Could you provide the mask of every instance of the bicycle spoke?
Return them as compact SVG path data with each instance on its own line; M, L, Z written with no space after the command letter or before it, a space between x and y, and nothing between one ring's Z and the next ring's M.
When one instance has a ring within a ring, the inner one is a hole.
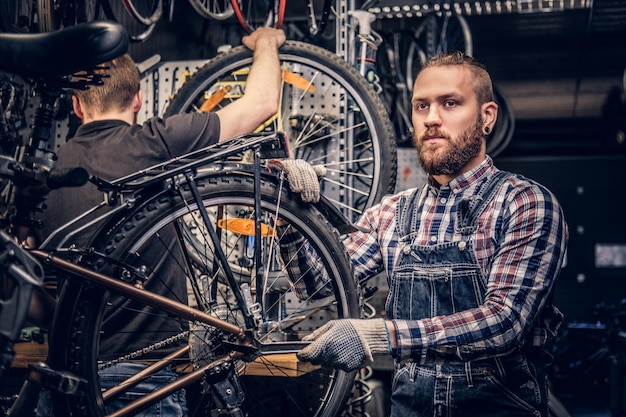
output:
M234 12L231 2L231 0L190 0L190 3L197 13L206 18L220 20L225 20L233 16Z

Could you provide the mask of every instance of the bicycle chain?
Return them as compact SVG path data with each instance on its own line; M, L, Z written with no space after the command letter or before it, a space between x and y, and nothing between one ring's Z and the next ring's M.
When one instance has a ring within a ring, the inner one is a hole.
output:
M140 349L118 358L99 365L98 369L102 370L118 364L124 362L131 360L136 359L151 352L161 348L177 341L189 335L190 331L185 331L181 333Z

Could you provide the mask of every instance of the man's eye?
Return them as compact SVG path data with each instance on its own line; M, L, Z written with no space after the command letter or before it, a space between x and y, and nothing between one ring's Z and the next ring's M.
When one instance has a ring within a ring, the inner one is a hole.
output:
M456 104L457 103L453 100L448 100L444 102L445 107L454 107Z
M418 103L415 105L415 109L418 110L424 110L428 108L428 106L424 103Z

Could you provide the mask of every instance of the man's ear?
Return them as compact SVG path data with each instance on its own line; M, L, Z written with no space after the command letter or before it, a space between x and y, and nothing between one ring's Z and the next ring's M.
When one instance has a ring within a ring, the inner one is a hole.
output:
M133 99L132 107L133 109L133 113L138 113L142 106L142 102L143 98L142 97L142 92L140 89L135 95Z
M482 119L484 127L488 127L492 131L497 119L498 111L498 104L493 101L485 103L481 106Z
M76 96L72 95L72 104L74 112L78 118L82 120L84 119L84 115L81 104L79 100Z

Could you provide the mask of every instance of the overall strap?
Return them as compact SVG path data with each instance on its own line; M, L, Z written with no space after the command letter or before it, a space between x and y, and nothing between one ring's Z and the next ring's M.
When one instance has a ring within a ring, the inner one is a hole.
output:
M504 182L516 174L505 171L498 171L485 181L471 198L461 201L458 205L457 212L457 216L459 231L462 235L466 235L470 234L476 229L479 216L484 210L487 205L492 201L496 193Z

